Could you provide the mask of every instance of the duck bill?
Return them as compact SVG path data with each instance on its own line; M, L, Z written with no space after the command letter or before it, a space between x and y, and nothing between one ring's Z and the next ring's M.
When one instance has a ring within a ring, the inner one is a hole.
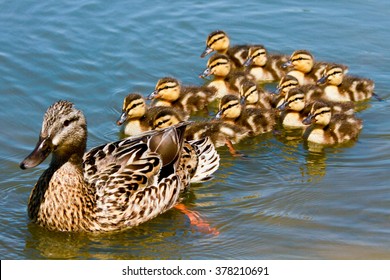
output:
M47 138L40 137L33 151L20 163L20 167L21 169L25 169L32 168L38 165L44 161L52 151L52 147L50 143L50 140Z
M246 98L243 96L241 96L240 100L240 104L243 105L247 104L246 103Z
M279 110L282 111L286 110L288 106L288 102L286 101L284 102L276 108Z
M219 111L218 112L215 116L214 119L221 119L222 117L222 111L223 110Z
M302 120L302 123L305 125L309 125L311 124L313 119L313 115L311 114L310 113L307 117Z
M212 52L213 52L213 49L209 47L206 47L205 49L200 56L202 58L203 58Z
M248 58L248 60L247 58L243 64L244 67L246 67L250 66L253 62L253 58L251 57Z
M118 118L117 122L116 122L119 127L121 125L127 120L127 116L128 118L127 112L123 111L119 118Z
M325 84L327 79L327 76L323 76L319 79L318 79L316 83L319 85Z
M199 73L199 78L205 78L211 75L210 68L206 68L200 75Z
M288 61L282 64L282 68L287 68L293 66L292 61Z
M275 91L272 91L270 92L277 95L280 94L281 90L281 87L277 87Z
M159 91L155 90L153 92L148 95L146 99L148 100L152 100L158 97L158 92Z

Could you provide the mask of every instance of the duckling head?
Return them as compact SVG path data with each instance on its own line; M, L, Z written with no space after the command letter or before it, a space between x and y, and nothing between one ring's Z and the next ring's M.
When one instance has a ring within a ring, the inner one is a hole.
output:
M217 119L234 119L238 118L241 114L242 110L242 106L239 97L236 95L225 95L221 100L219 106L219 110L216 116L214 117Z
M317 84L327 84L337 86L341 84L343 80L344 75L347 68L346 66L338 64L330 64L325 68L321 78L317 81Z
M297 70L303 73L307 73L311 71L314 65L314 58L312 54L309 51L305 50L297 50L291 55L289 60L285 63L283 65L284 68L289 67L293 67L294 70Z
M283 110L289 109L291 110L299 112L303 110L305 106L305 94L301 89L297 88L292 88L285 96L285 101L276 109Z
M227 76L230 72L231 68L231 64L230 60L226 55L220 54L215 54L209 58L207 65L207 67L199 76L200 78L204 78L211 75L222 77L223 77Z
M293 76L291 75L286 75L280 80L275 92L277 94L285 95L293 88L297 87L299 84L298 80Z
M124 99L122 110L122 112L118 120L117 121L117 125L121 125L129 119L135 118L139 118L143 117L146 113L146 109L147 110L145 101L141 94L135 93L129 93Z
M321 126L327 126L330 122L332 114L332 108L323 102L317 101L312 104L310 112L306 118L302 121L303 124L308 125L313 123L317 124Z
M159 79L155 87L155 89L148 97L148 99L159 99L170 102L173 102L179 99L181 88L179 81L177 79L170 77L166 77Z
M53 154L52 163L61 164L69 160L81 161L81 159L86 147L87 131L87 127L86 120L82 112L75 108L73 104L68 101L60 100L49 107L45 113L40 134L39 139L34 150L19 164L22 169L32 168L43 162L49 155L51 153Z
M259 92L256 83L250 80L244 80L241 84L239 91L241 98L241 103L242 105L247 104L256 104L259 100Z
M152 128L158 130L160 130L166 128L170 126L175 125L181 122L180 118L171 108L167 107L168 108L163 109L157 113L154 117L152 121Z
M224 31L220 30L218 30L211 32L208 36L206 42L206 47L205 49L200 56L203 58L212 52L215 51L222 53L225 53L229 47L230 43L229 37L228 36Z
M249 48L247 60L242 64L246 67L247 67L253 64L253 65L263 67L267 62L267 52L263 45L257 45Z

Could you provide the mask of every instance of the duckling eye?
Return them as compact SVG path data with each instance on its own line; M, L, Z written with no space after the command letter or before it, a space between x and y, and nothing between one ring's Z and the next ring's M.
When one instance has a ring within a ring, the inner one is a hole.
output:
M260 52L258 52L253 55L252 57L254 58L264 55L266 55L266 52L264 51Z
M136 107L142 104L142 102L138 102L140 103L135 103L130 106L127 110L127 112L129 112Z
M69 125L71 121L72 120L67 120L69 119L65 120L63 124L65 128L66 127L69 126Z
M300 61L305 59L302 57L298 57L298 58L292 60L293 62L296 61Z
M290 102L294 102L299 100L303 100L305 98L302 97L298 97L294 99Z

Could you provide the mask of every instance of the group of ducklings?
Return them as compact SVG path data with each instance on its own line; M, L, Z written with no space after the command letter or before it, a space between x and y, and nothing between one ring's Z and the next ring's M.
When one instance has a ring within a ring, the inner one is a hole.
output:
M241 45L231 46L229 36L221 29L208 34L205 50L199 56L204 57L214 52L207 62L207 66L198 77L209 79L205 84L197 86L182 85L178 78L165 77L158 80L154 90L145 99L140 93L131 93L125 97L121 115L117 122L119 126L125 123L123 131L127 135L134 135L142 131L162 129L189 119L195 120L187 128L185 134L186 140L196 140L206 136L210 137L216 147L227 146L232 155L240 155L232 145L246 138L273 131L279 125L286 128L302 130L302 136L305 141L327 145L343 143L357 138L362 126L362 120L355 116L355 102L370 99L374 93L374 84L372 80L347 74L349 68L342 64L316 61L308 50L298 50L289 55L269 53L263 45ZM277 83L275 91L271 92L265 89L263 85ZM209 117L209 109L217 107L214 118ZM206 117L199 121L199 112L206 112ZM191 119L195 112L197 117ZM152 100L149 106L147 100Z
M362 121L355 117L354 102L369 99L373 95L374 83L370 80L347 75L348 68L344 65L314 61L312 54L305 50L295 51L291 56L270 54L263 45L230 46L230 40L225 32L218 30L208 36L202 57L216 51L208 60L207 66L199 77L212 77L206 84L199 86L184 86L177 78L167 77L158 80L154 90L146 97L138 93L131 93L124 98L122 112L117 121L117 125L123 125L124 139L101 145L86 152L87 128L85 116L71 102L63 100L57 101L47 109L43 119L42 127L36 147L19 165L23 169L35 167L52 154L50 165L40 177L32 190L28 205L28 214L32 221L50 230L67 231L108 231L125 229L147 221L179 204L183 192L188 188L190 183L207 181L218 168L220 158L215 147L226 146L233 155L240 155L232 145L244 139L273 131L278 123L286 127L303 128L303 138L308 141L321 144L335 144L356 139L362 127ZM261 86L266 83L278 83L276 93L269 92ZM187 121L195 114L205 113L206 117L191 122ZM211 109L216 105L218 109L213 118L209 117Z

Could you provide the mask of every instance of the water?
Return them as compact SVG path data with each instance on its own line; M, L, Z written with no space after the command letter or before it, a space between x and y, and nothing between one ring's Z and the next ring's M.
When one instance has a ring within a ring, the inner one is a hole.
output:
M120 2L91 0L71 1L6 1L0 0L0 100L1 104L0 167L0 255L4 259L390 259L390 178L387 172L390 163L389 98L390 1L340 1L331 4L321 1L238 1L154 1ZM351 73L374 79L376 91L385 101L368 101L358 116L364 120L364 127L358 141L350 145L312 152L298 140L287 141L281 134L260 136L237 145L238 150L247 155L246 159L232 158L225 149L220 148L221 166L213 181L193 187L184 200L187 207L198 212L221 233L217 236L201 232L190 225L188 218L176 210L172 210L136 228L117 233L103 234L78 234L49 232L31 223L27 217L26 206L32 186L47 165L47 161L33 170L21 171L17 165L34 147L40 130L43 113L50 104L59 99L70 99L86 114L89 127L88 148L119 138L119 130L115 123L119 115L123 98L130 90L150 94L159 78L169 75L179 78L185 84L201 84L198 74L204 69L206 61L200 58L208 34L215 29L225 30L230 36L233 44L262 43L271 51L290 54L297 49L310 49L317 59L348 64Z

